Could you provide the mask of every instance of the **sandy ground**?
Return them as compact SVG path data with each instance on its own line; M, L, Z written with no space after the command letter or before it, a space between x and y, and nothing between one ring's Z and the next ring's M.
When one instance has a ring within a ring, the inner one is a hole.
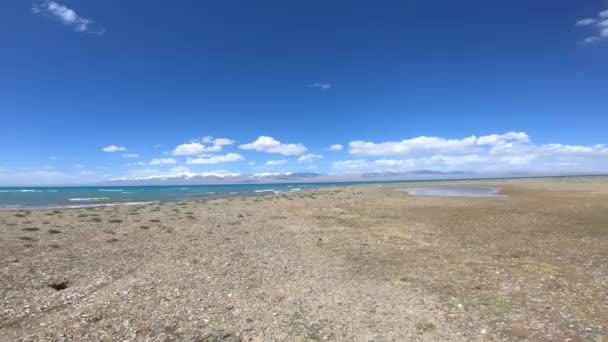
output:
M608 177L472 182L467 184L501 187L504 198L452 198L411 196L397 190L398 185L370 185L326 188L281 195L199 201L162 203L153 205L28 211L0 211L0 340L202 341L411 340L460 340L607 341L608 327Z

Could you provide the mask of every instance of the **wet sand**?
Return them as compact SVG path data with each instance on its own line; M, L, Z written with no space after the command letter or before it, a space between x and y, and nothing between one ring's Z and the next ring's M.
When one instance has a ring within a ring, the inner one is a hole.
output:
M362 340L511 340L556 341L607 340L608 324L608 178L560 178L446 183L439 185L497 187L503 196L486 198L414 196L396 189L432 184L366 185L315 189L288 194L212 200L171 202L146 205L0 212L0 340L207 341Z

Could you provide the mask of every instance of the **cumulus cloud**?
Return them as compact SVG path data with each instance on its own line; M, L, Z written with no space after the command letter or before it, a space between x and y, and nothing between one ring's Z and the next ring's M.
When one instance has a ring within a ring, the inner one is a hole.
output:
M302 156L298 158L298 162L302 163L307 162L311 162L315 160L316 159L320 159L324 157L323 155L317 154L305 154L307 155L302 155Z
M321 89L326 90L331 88L331 84L327 83L314 83L309 85L309 87L313 88L317 88Z
M575 25L578 26L587 26L592 24L596 22L596 19L592 18L584 18L586 19L582 19L578 21L577 21Z
M70 27L77 32L95 34L101 35L101 34L105 33L105 29L100 27L92 20L80 16L73 10L64 5L56 2L48 0L34 3L32 7L32 12L35 14L44 16L58 20L63 24Z
M207 177L211 176L224 178L227 177L236 177L240 175L240 173L231 172L223 170L212 171L208 172L194 172L186 167L181 166L172 168L168 171L162 171L155 169L137 169L128 171L127 177L113 178L110 180L149 180L156 179L179 178L190 178L198 176Z
M201 140L205 143L209 143L218 146L223 146L232 145L236 142L234 140L226 138L215 138L211 136L206 136Z
M127 149L124 147L120 147L115 145L112 145L105 147L102 149L104 152L108 152L110 153L115 152L124 151Z
M598 13L597 18L586 18L578 20L575 24L577 26L592 27L594 34L582 40L582 43L587 44L595 43L608 38L608 10L605 10Z
M307 148L301 144L284 144L277 140L271 137L267 136L261 136L253 142L248 144L244 144L239 146L240 149L249 150L253 150L261 152L273 153L285 155L299 155L303 154L307 152Z
M349 153L357 155L375 156L388 155L402 155L428 153L468 153L473 152L478 149L482 145L496 145L511 141L528 141L528 137L526 133L520 132L510 132L503 134L496 134L480 137L472 136L461 139L449 139L438 137L432 137L422 136L395 142L382 142L378 143L365 141L354 141L349 143L350 148Z
M183 144L178 146L177 146L173 152L173 155L180 156L193 155L197 155L203 153L205 150L205 146L199 143L194 142L192 143Z
M218 152L222 150L224 146L232 145L236 142L234 140L226 138L215 138L208 136L198 140L194 140L189 143L183 144L176 147L172 153L177 156L200 155L206 152ZM210 146L206 146L202 143L211 144Z
M138 158L140 157L139 154L135 153L132 153L128 154L122 154L122 157L127 158Z
M329 150L334 151L339 151L343 150L343 145L339 144L334 144L329 147Z
M175 159L171 158L155 158L148 164L151 165L157 165L172 164L176 164L177 162Z
M288 160L270 160L266 162L265 165L270 166L275 166L282 165L288 162Z
M595 171L608 169L608 147L602 144L586 146L580 145L553 144L537 145L532 143L528 135L523 132L509 132L502 134L495 134L479 137L473 136L461 139L448 139L436 137L421 137L395 142L382 143L358 142L351 146L351 153L364 157L385 156L408 156L408 158L389 158L372 160L360 159L337 161L332 164L333 169L350 172L391 171L410 171L422 169L429 169L443 171L515 171L519 170L530 171Z
M229 162L235 162L245 160L240 154L234 153L227 153L229 154L208 157L194 158L189 158L186 163L188 164L197 165L195 164L202 165L215 164Z

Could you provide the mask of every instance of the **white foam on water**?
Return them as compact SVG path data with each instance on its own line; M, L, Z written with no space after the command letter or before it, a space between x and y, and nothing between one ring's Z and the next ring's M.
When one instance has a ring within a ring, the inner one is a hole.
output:
M158 203L160 201L143 201L141 202L130 202L116 203L94 204L71 205L65 206L60 206L48 207L51 208L77 208L98 207L112 206L131 205L141 205L154 203Z
M107 200L111 198L105 197L97 197L95 198L70 198L69 201L78 202L84 201L82 202L89 201L96 201Z

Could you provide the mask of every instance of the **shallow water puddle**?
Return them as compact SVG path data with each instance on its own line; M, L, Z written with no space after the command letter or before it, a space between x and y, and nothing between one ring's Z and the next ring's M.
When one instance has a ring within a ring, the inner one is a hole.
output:
M426 196L451 196L474 197L490 197L501 196L497 193L499 192L499 188L491 187L429 187L427 188L411 188L397 189L400 191L404 191L411 195Z

